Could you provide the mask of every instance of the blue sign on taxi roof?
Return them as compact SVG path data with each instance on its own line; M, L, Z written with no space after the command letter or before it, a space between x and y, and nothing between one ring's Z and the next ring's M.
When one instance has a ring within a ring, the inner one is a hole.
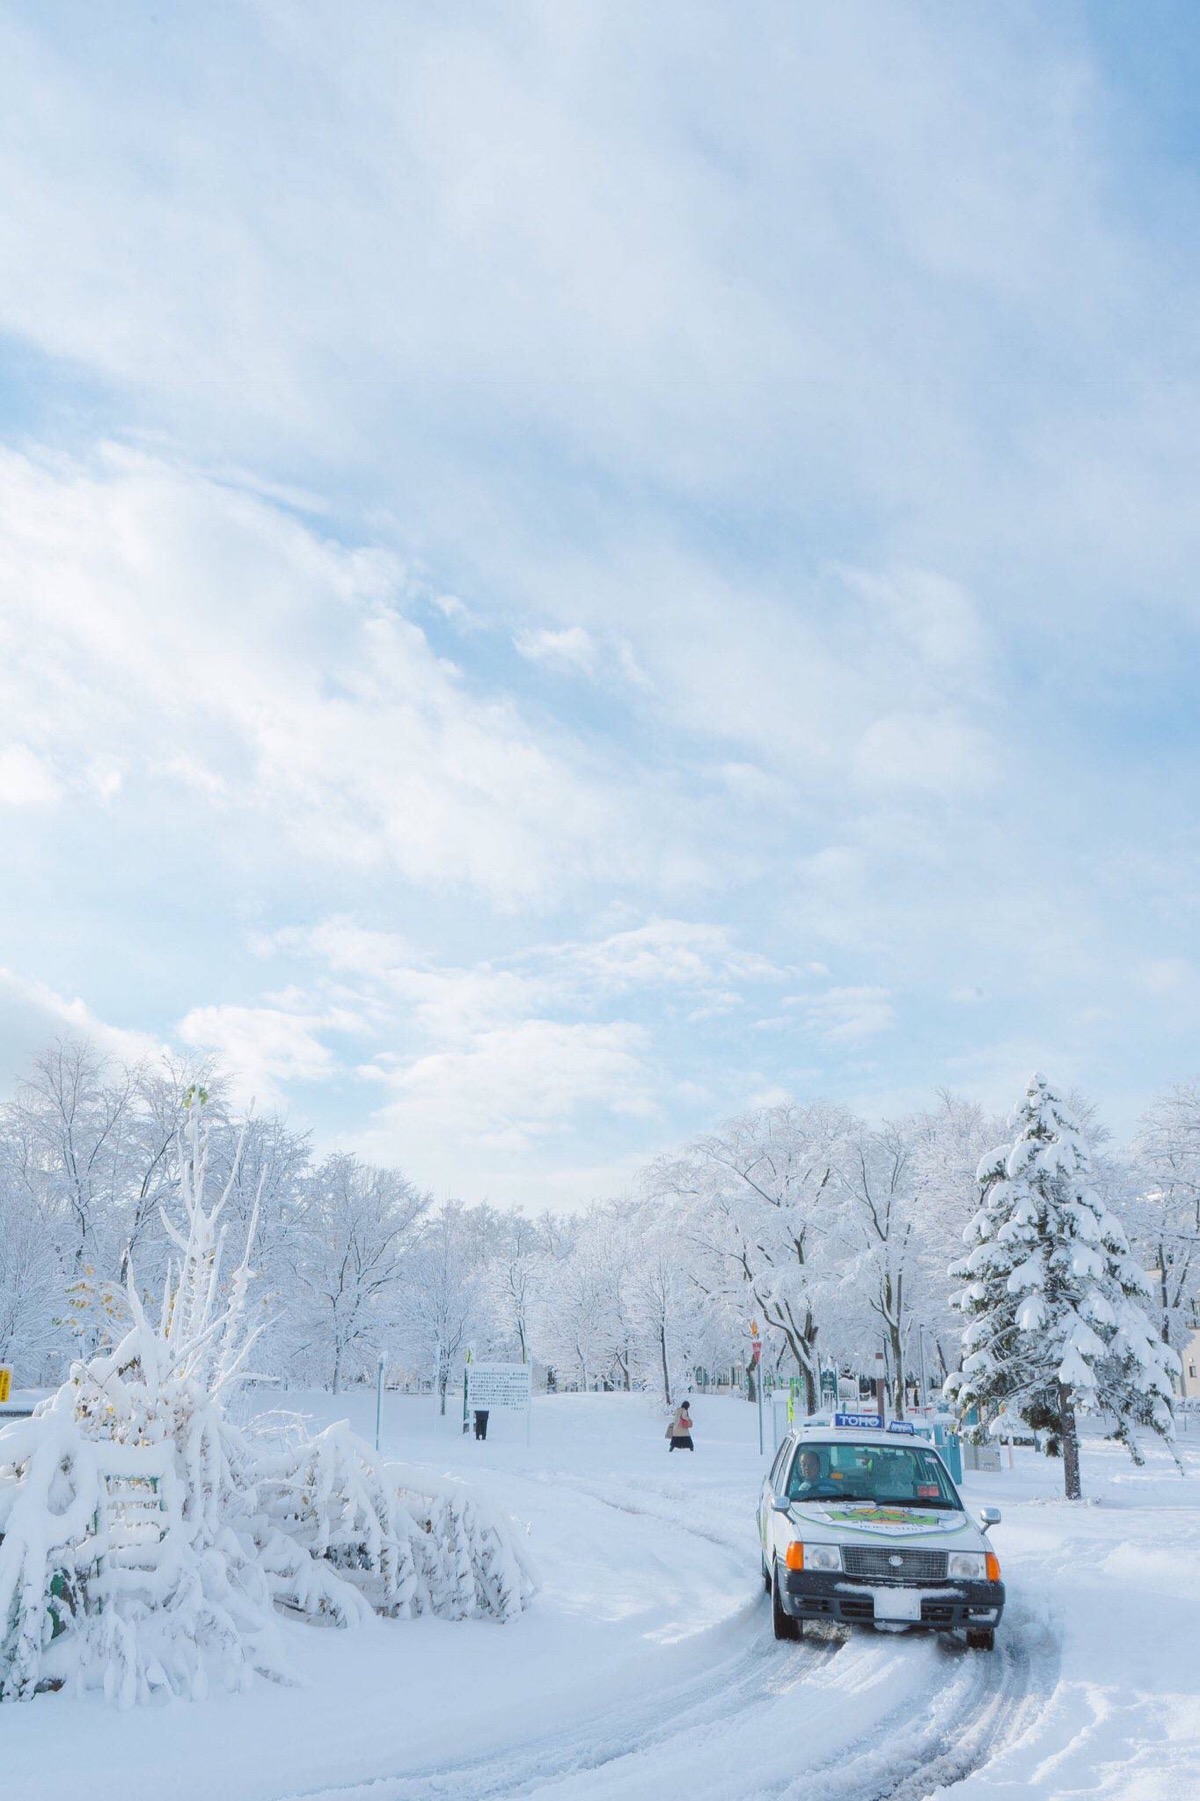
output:
M882 1423L877 1413L844 1413L840 1412L834 1414L833 1423L835 1427L847 1427L857 1429L868 1428L881 1429Z

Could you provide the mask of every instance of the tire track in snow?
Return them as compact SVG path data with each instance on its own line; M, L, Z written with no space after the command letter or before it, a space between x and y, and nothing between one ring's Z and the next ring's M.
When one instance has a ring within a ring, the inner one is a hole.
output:
M456 1764L294 1792L280 1801L516 1801L547 1782L604 1769L608 1765L649 1751L699 1727L707 1730L720 1720L743 1715L769 1683L782 1693L801 1685L810 1669L827 1661L841 1648L836 1639L779 1647L763 1626L763 1612L757 1595L702 1635L724 1646L733 1635L733 1654L718 1654L686 1678L657 1687L642 1700L612 1705L579 1726L543 1735L510 1750ZM745 1558L748 1553L745 1534L720 1533L680 1518L669 1497L640 1490L636 1499L612 1483L562 1473L522 1474L519 1480L568 1488L605 1507L635 1517L658 1520L685 1534ZM647 1494L668 1500L667 1507L647 1505Z
M919 1646L898 1636L896 1656L931 1651L937 1676L915 1708L911 1699L872 1720L866 1744L848 1746L792 1779L760 1789L763 1800L780 1801L922 1801L950 1790L983 1767L1028 1732L1053 1695L1059 1668L1058 1647L1015 1609L1010 1609L1012 1623L991 1654L973 1653L952 1642L930 1640ZM839 1662L834 1682L839 1690L850 1691L854 1674L849 1659ZM860 1642L865 1652L872 1644L863 1632L850 1643Z
M1059 1656L1046 1634L1012 1605L995 1653L972 1653L941 1640L858 1632L806 1638L798 1645L776 1645L761 1597L710 1629L714 1644L736 1638L733 1654L720 1654L683 1680L669 1681L642 1700L611 1706L579 1726L536 1737L515 1749L463 1761L292 1794L285 1801L518 1801L518 1797L644 1801L676 1794L727 1796L733 1801L921 1801L951 1789L1028 1731L1053 1691ZM557 1474L529 1479L565 1486L616 1512L662 1520L674 1530L743 1555L747 1537L695 1523L695 1493L685 1499L691 1518L681 1518L672 1494L642 1488L633 1497L613 1483ZM924 1661L933 1680L913 1688L914 1663ZM736 1743L745 1745L745 1761L728 1765ZM888 1705L889 1689L903 1697Z
M857 1681L858 1649L867 1661L885 1645L894 1645L893 1658L908 1658L930 1651L950 1666L947 1679L930 1688L931 1709L917 1711L910 1700L875 1723L872 1730L883 1735L884 1747L841 1748L835 1757L809 1765L801 1776L744 1793L746 1801L758 1795L785 1801L922 1801L963 1781L1029 1730L1054 1693L1060 1660L1057 1645L1044 1626L1010 1600L994 1653L971 1653L956 1642L905 1634L872 1636L857 1628L845 1642L846 1653L833 1670L817 1675L812 1687L830 1687L845 1701L858 1687L869 1688L878 1680L873 1674ZM568 1485L619 1511L659 1518L678 1527L684 1524L668 1506L651 1505L648 1497L669 1502L670 1492L659 1488L641 1491L636 1502L613 1497L607 1484L571 1475ZM685 1529L727 1549L743 1550L745 1537L705 1530L688 1521Z
M647 1484L639 1488L637 1500L630 1499L618 1488L614 1494L614 1484L571 1474L536 1476L537 1481L572 1490L614 1510L637 1517L660 1520L676 1529L743 1556L749 1542L744 1531L733 1534L698 1525L695 1520L697 1497L695 1491L677 1493ZM669 1504L677 1498L688 1511L685 1518ZM665 1506L649 1505L650 1497L665 1502Z
M639 1702L614 1705L579 1727L541 1736L509 1752L472 1759L453 1767L446 1766L293 1794L284 1801L451 1801L509 1801L538 1792L546 1783L587 1776L626 1759L642 1757L679 1737L745 1714L770 1683L779 1695L801 1686L811 1669L829 1660L839 1648L835 1642L780 1648L761 1631L729 1656L710 1662L684 1682L664 1685ZM751 1634L762 1613L757 1603L748 1603L732 1620ZM726 1620L717 1631L724 1637L731 1622Z

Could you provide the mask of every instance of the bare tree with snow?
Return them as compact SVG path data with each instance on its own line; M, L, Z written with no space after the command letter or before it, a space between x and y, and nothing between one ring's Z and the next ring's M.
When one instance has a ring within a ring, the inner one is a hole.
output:
M67 1382L33 1416L0 1429L0 1700L25 1700L48 1688L97 1686L121 1706L172 1694L201 1699L214 1676L232 1689L246 1687L256 1673L287 1677L275 1606L327 1624L351 1626L376 1611L403 1618L427 1609L452 1617L514 1618L529 1601L536 1583L516 1536L463 1489L384 1462L342 1424L314 1437L298 1429L238 1430L225 1413L258 1336L247 1309L256 1219L241 1233L241 1259L226 1270L227 1221L237 1163L215 1201L209 1193L209 1138L200 1098L187 1095L188 1121L175 1150L178 1209L162 1221L175 1253L155 1316L142 1302L131 1270L126 1290L132 1324L114 1347L74 1364Z
M839 1177L857 1123L844 1109L819 1103L803 1107L789 1103L735 1118L717 1132L696 1140L681 1157L660 1160L647 1175L649 1191L680 1202L689 1236L708 1255L722 1289L784 1339L804 1383L809 1411L816 1407L819 1373L817 1348L822 1308L829 1309L833 1272L828 1253L837 1233L840 1204Z
M1200 1081L1179 1082L1152 1103L1141 1121L1133 1152L1140 1181L1126 1211L1133 1231L1155 1273L1162 1337L1177 1349L1200 1324Z
M327 1371L335 1394L351 1367L357 1376L381 1352L392 1331L401 1278L409 1261L416 1261L417 1226L431 1202L398 1172L368 1165L343 1151L326 1158L306 1183L300 1216L290 1245L296 1352L316 1359Z

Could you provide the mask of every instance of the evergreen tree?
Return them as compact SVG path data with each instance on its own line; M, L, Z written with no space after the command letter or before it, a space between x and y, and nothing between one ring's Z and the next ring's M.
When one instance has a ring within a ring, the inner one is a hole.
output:
M1035 1426L1052 1430L1061 1438L1067 1498L1080 1498L1077 1413L1106 1413L1136 1462L1142 1461L1133 1431L1145 1426L1169 1441L1173 1436L1171 1373L1178 1361L1156 1332L1146 1311L1150 1291L1119 1222L1092 1189L1089 1152L1062 1103L1041 1075L1035 1075L1012 1122L1018 1129L1015 1142L992 1153L979 1166L981 1206L964 1235L970 1254L949 1271L968 1283L951 1301L965 1315L963 1368L947 1380L947 1394L964 1406L977 1405L985 1416L1005 1405Z

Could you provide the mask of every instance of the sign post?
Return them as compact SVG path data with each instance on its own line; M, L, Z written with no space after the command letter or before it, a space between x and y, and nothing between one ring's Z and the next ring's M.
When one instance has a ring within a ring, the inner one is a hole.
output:
M11 1367L0 1366L0 1404L7 1403L10 1397L11 1389Z
M752 1318L750 1325L752 1344L751 1364L754 1376L757 1405L759 1452L761 1457L764 1449L764 1440L762 1398L761 1342L758 1321Z
M528 1364L477 1363L471 1360L466 1366L464 1378L464 1431L471 1412L501 1410L524 1411L527 1421L527 1436L532 1407L532 1370Z
M376 1393L375 1430L375 1449L378 1454L381 1448L381 1434L382 1408L385 1374L385 1355L381 1350L378 1361Z

